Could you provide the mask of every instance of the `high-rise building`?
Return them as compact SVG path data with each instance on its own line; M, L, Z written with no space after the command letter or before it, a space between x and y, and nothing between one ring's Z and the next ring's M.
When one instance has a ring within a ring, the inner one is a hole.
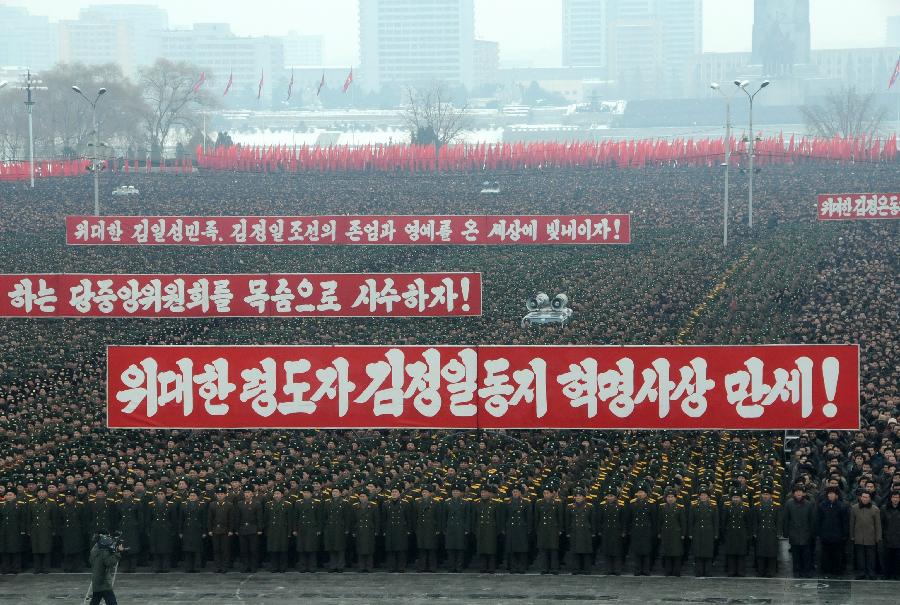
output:
M763 76L783 75L792 73L795 65L804 65L809 63L811 46L810 35L809 0L754 0L754 16L752 46L752 56L754 64L762 65Z
M499 42L493 41L475 39L473 48L474 56L474 82L475 86L489 84L498 84L499 56Z
M285 66L321 66L324 64L323 55L323 37L320 35L302 35L292 31L283 38L284 60Z
M562 7L562 65L569 67L594 66L603 67L607 65L608 34L607 12L609 7L608 0L563 0Z
M126 75L134 77L141 67L151 64L159 54L162 34L168 27L168 15L164 10L154 5L109 4L91 6L81 10L77 20L61 21L59 25L59 59L64 62L79 62L87 64L118 63Z
M39 70L50 68L58 61L58 41L57 28L44 16L31 15L25 8L9 6L0 6L0 66L16 66Z
M702 50L702 0L614 0L610 3L608 64L610 77L616 81L621 95L627 98L650 98L683 97L687 92L685 85L690 67L696 57Z
M281 38L269 37L243 37L235 35L226 23L195 23L191 29L166 31L162 38L162 56L169 60L190 62L205 72L209 87L224 89L230 75L234 76L232 86L228 94L230 99L251 99L257 96L260 79L263 75L262 99L269 101L280 98L284 91L275 87L283 76L284 64L283 42Z
M474 0L359 0L360 59L359 85L367 91L377 91L386 86L428 85L434 82L472 87L474 67Z

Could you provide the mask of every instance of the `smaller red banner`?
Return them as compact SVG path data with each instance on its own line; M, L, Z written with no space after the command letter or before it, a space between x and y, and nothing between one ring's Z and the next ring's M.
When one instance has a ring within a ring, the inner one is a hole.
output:
M852 220L875 219L895 219L900 218L900 193L844 193L840 194L821 194L817 196L817 214L819 220Z
M477 215L367 216L338 215L320 216L105 216L68 216L66 223L66 242L71 245L170 245L193 246L230 245L417 245L622 244L630 243L630 214L610 214L606 215L514 215L492 216Z
M307 274L219 274L215 275L137 274L108 275L56 274L0 275L0 317L124 317L147 318L183 317L391 317L478 316L482 314L481 273L436 273L342 274L311 273Z

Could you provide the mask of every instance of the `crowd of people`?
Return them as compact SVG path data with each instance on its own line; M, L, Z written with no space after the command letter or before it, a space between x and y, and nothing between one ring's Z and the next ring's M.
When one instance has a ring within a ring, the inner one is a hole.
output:
M500 192L481 194L483 174L394 174L390 173L131 175L104 176L103 214L205 215L632 213L632 245L532 247L283 247L140 248L66 247L63 217L90 212L92 183L86 178L41 180L33 191L18 183L0 183L0 197L13 211L0 216L0 264L4 272L164 273L482 271L484 308L482 317L399 319L283 318L0 320L0 549L4 571L79 570L95 535L121 532L126 546L122 569L255 570L263 561L272 571L299 570L466 570L680 574L685 559L697 575L777 574L783 543L789 545L794 574L897 578L900 561L900 476L895 465L900 447L896 294L898 290L897 221L816 222L815 193L896 190L896 165L809 163L767 166L755 177L754 229L747 228L746 174L734 170L728 249L722 248L721 171L705 167L661 167L647 170L561 169L490 173ZM752 344L805 342L860 343L860 432L744 433L740 432L323 430L319 431L116 431L105 428L105 345L112 344ZM536 291L566 292L574 312L571 323L546 330L520 328L525 300ZM138 199L109 198L107 192L120 183L139 187Z

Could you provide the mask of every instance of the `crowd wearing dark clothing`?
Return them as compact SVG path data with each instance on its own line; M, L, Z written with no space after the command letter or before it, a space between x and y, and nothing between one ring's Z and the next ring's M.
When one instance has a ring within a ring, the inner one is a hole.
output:
M900 559L900 477L896 465L900 442L900 378L897 338L900 264L897 221L816 222L815 193L897 190L897 170L894 164L803 164L765 167L755 181L754 228L747 228L746 174L734 171L729 248L721 240L721 170L699 167L492 172L500 193L480 194L484 174L468 174L104 175L103 213L160 215L463 214L632 213L632 244L627 246L479 247L66 247L63 217L91 212L91 180L44 179L31 191L22 184L0 183L0 199L9 211L0 218L0 265L5 273L194 273L482 271L484 310L482 317L395 319L0 319L0 562L7 573L83 570L94 534L120 531L126 544L121 570L256 571L418 570L666 574L774 576L785 541L795 576L897 578ZM784 433L625 431L224 430L120 431L105 429L105 345L110 344L747 344L859 343L861 431ZM551 330L522 329L523 302L536 291L566 292L574 312L571 323ZM128 201L106 195L117 184L135 184L141 195Z

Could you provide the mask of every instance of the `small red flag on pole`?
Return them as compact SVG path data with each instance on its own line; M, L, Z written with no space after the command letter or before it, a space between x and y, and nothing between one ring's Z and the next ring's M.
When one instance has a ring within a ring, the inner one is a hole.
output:
M233 82L233 70L230 74L230 75L223 93L223 97L227 95Z
M257 99L259 100L261 97L261 92L263 87L264 81L264 70L261 69L261 75L258 88L258 92Z
M291 80L290 78L287 95L287 100L290 100L292 92L292 89L294 81L294 72L292 68Z
M352 66L350 70L350 71L343 85L342 92L346 93L346 92L352 83L353 81L353 75Z
M900 58L899 56L892 75L889 81L888 89L891 89L894 84L900 76Z
M205 72L201 72L201 73L198 80L194 86L193 89L193 93L198 93L200 88L205 81Z
M317 88L316 96L318 97L321 91L325 84L325 73L323 72L322 76Z

